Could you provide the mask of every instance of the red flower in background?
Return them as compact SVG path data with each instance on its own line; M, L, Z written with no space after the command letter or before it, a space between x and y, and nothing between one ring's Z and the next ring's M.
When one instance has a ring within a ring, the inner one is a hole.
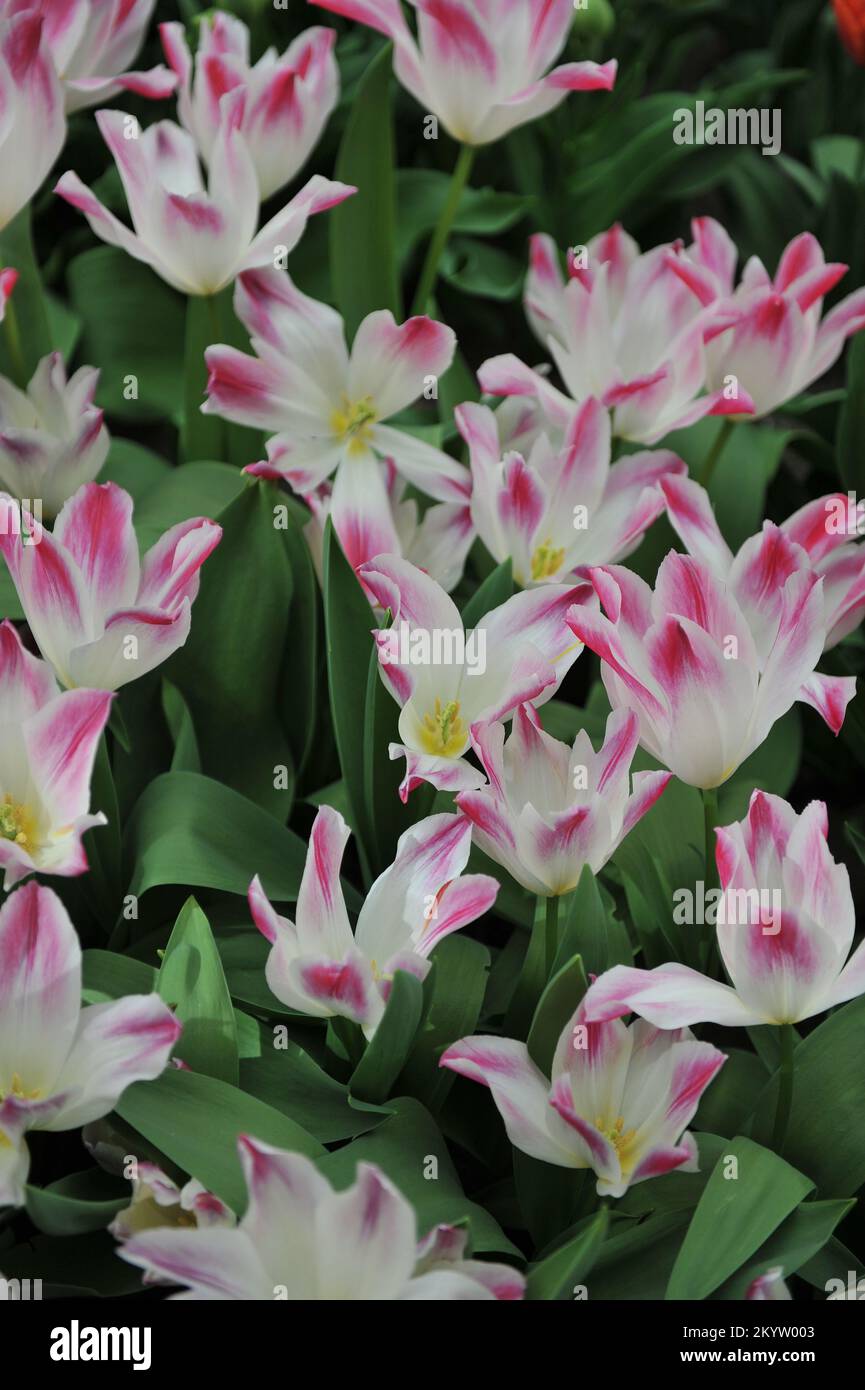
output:
M857 64L865 67L865 0L832 0L833 7L838 23L840 34L845 47Z

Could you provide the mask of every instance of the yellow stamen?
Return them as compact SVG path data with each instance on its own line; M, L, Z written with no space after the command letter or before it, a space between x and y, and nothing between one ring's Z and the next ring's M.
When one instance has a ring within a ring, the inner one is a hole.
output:
M600 1115L595 1118L595 1127L615 1148L624 1167L624 1163L628 1148L636 1133L635 1128L624 1131L624 1117L618 1116L612 1124L606 1117Z
M28 806L14 802L11 795L7 793L0 804L0 837L18 844L27 849L31 849L35 846L36 830L35 817Z
M378 416L371 397L367 396L352 402L344 393L339 408L332 413L331 425L334 432L341 441L347 444L349 452L362 452L370 446L371 426Z
M465 746L467 736L465 726L459 714L461 704L455 700L449 701L443 708L439 698L435 699L434 713L425 713L423 721L422 741L426 752L438 756L458 756Z
M20 1077L16 1072L12 1077L11 1088L7 1094L0 1090L0 1101L4 1100L8 1094L20 1100L38 1100L42 1094L41 1089L37 1088L30 1090L25 1089Z
M548 537L544 542L535 549L531 561L531 573L533 581L551 577L557 573L563 563L565 551L563 547L553 548L552 539Z

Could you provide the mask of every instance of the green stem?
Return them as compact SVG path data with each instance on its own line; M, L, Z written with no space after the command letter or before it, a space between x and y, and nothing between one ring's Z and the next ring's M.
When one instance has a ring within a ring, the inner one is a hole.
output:
M779 1086L772 1140L772 1147L778 1155L782 1155L792 1106L794 1073L794 1055L795 1035L793 1025L788 1023L779 1026L780 1054Z
M17 313L13 300L11 296L6 305L3 326L13 379L19 387L26 387L29 379L25 362Z
M527 1035L535 1010L552 971L558 944L558 897L542 899L538 897L529 945L505 1021L505 1035L523 1038Z
M412 310L413 315L424 314L434 288L441 259L465 188L471 171L475 152L473 146L461 145L449 188L448 196L431 239L420 276Z
M559 899L558 895L546 898L544 950L544 971L545 981L550 980L558 947L558 921Z
M715 830L718 824L718 791L716 787L702 790L704 817L705 868L704 873L706 891L718 887L719 883L715 852Z
M723 421L718 431L714 442L709 452L703 467L702 473L699 481L704 488L708 489L709 485L718 463L727 443L734 425L733 419L727 417Z
M224 461L225 424L218 416L201 414L207 379L207 371L204 354L208 347L221 341L221 330L216 296L189 296L187 303L184 367L184 418L181 439L182 455L185 462L196 460Z
M7 306L3 330L2 372L11 376L20 387L26 387L39 361L52 351L53 344L41 274L34 251L31 223L31 210L29 204L0 232L0 265L16 269L18 278Z

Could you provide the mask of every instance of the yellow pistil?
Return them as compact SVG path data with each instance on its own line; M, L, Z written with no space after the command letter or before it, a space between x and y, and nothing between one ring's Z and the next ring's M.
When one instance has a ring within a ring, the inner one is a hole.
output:
M564 560L564 547L553 548L552 539L548 537L544 542L535 549L531 561L531 574L533 581L551 577L557 573Z
M12 1077L11 1088L7 1093L0 1090L0 1101L5 1100L8 1094L20 1100L38 1100L42 1094L41 1089L37 1088L30 1090L25 1089L20 1077L16 1072Z
M14 802L11 795L7 793L0 804L0 837L18 844L27 850L32 850L35 843L35 818L27 806Z
M615 1147L624 1168L627 1151L636 1133L635 1129L624 1130L624 1120L623 1116L618 1116L612 1124L603 1116L597 1116L595 1122L595 1128Z
M332 429L341 441L347 444L349 452L364 452L370 445L371 426L378 416L371 397L367 396L352 402L344 393L339 408L333 412L331 419Z
M453 700L442 706L440 699L436 698L433 713L424 714L422 740L426 752L438 756L458 756L466 743L466 732L464 724L459 715L460 707L459 701Z

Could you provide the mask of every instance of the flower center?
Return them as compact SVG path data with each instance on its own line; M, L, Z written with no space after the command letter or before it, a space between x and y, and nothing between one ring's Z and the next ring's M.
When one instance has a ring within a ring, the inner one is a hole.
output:
M535 549L531 561L531 573L533 581L552 577L560 568L564 559L564 547L554 548L550 537Z
M458 756L465 745L466 739L465 725L459 715L460 707L459 701L453 700L442 706L440 699L436 698L433 713L424 714L422 741L427 752L439 756Z
M25 805L14 802L10 794L6 794L0 802L0 838L6 839L29 849L33 848L35 839L35 819L31 811Z
M595 1122L595 1126L598 1130L615 1148L620 1158L624 1161L625 1154L636 1133L635 1129L624 1130L624 1117L618 1116L612 1124L605 1116L597 1116Z
M370 395L353 402L343 393L339 408L333 412L331 420L332 428L341 441L347 444L350 452L361 452L370 446L370 426L377 419L375 406Z
M42 1095L42 1091L38 1088L31 1090L25 1089L19 1075L16 1073L12 1075L11 1088L7 1093L0 1090L0 1101L6 1100L7 1096L12 1096L20 1100L36 1100ZM2 1139L2 1133L0 1133L0 1139Z

